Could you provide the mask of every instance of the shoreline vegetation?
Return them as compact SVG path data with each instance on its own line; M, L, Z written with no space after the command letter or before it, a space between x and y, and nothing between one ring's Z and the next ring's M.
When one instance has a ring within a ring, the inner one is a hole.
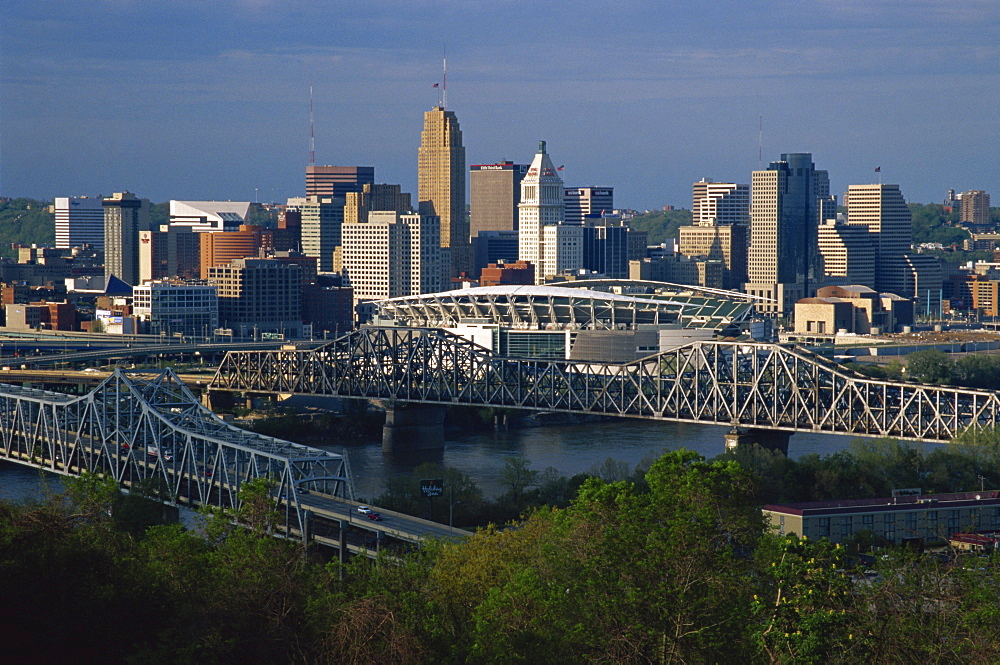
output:
M1000 557L882 547L872 556L856 557L854 547L773 534L765 527L759 508L761 479L734 459L707 460L681 449L652 461L639 480L585 479L563 508L541 506L502 526L488 525L463 543L429 543L416 551L379 559L325 560L321 551L272 537L275 512L266 480L245 483L238 511L203 513L199 530L185 530L151 500L161 489L151 485L124 497L114 482L91 476L68 480L66 491L29 503L0 502L0 590L0 635L10 662L131 663L582 663L886 663L936 662L991 663L1000 659Z

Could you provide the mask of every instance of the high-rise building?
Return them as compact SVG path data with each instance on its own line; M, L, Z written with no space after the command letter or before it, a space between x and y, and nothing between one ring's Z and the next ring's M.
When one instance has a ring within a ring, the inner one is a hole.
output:
M678 253L691 258L701 257L706 259L722 261L724 266L723 279L724 288L738 290L747 280L747 258L749 235L749 224L721 224L703 223L696 225L679 227Z
M440 220L441 246L449 249L451 264L451 276L457 276L462 272L470 272L472 264L469 224L466 214L465 181L466 156L459 124L455 113L440 106L424 113L424 122L418 154L418 202L420 214L424 216L437 216Z
M317 258L319 271L326 272L333 270L334 252L341 244L341 230L344 219L345 198L318 196L307 196L300 207L301 219L301 248L305 255Z
M750 221L750 185L733 183L716 183L708 179L704 179L692 185L692 223L696 226L711 226L716 225L725 226L737 224L749 225Z
M846 224L836 219L828 219L818 226L818 245L823 267L823 281L830 285L858 285L874 288L876 281L876 269L874 236L864 226L853 224Z
M234 260L246 258L254 258L273 250L272 237L272 231L256 225L243 225L236 231L202 234L200 246L200 275L203 280L208 278L210 268L222 265L230 265Z
M401 192L401 185L387 184L370 184L366 183L359 192L351 192L345 195L344 223L356 223L362 220L367 220L369 211L393 211L403 213L408 213L413 211L410 194Z
M360 192L364 184L374 184L374 167L354 166L321 166L311 165L306 167L306 196L312 196L334 198L342 198L349 192Z
M139 246L139 283L166 278L198 279L201 273L200 266L201 241L214 234L192 232L191 227L172 227L163 224L158 231L141 231Z
M229 265L213 266L208 269L208 283L218 286L219 322L222 327L232 329L236 336L257 338L263 333L275 333L295 337L301 336L302 329L301 306L302 289L301 266L270 259L254 259L246 258L233 260Z
M589 186L585 187L564 188L563 192L564 210L564 221L570 224L581 224L586 216L602 216L606 213L610 213L614 209L613 192L613 187L599 187Z
M627 279L629 275L629 229L621 223L615 224L602 220L595 220L583 226L583 243L581 268L598 273L610 279Z
M54 202L55 232L55 247L65 249L81 246L85 244L90 245L96 249L104 249L104 211L101 197L55 197Z
M748 282L745 288L748 294L768 299L757 306L760 311L781 316L792 316L795 301L812 294L821 270L817 240L819 222L836 213L830 207L829 179L826 171L816 170L810 153L782 154L780 161L772 162L766 170L753 171L751 189L751 242L748 254Z
M342 262L344 272L352 287L355 302L442 291L442 251L440 237L440 223L437 217L417 214L405 214L394 211L370 211L367 220L343 226Z
M519 216L518 230L519 238L519 254L518 259L532 263L535 267L535 277L537 285L544 283L545 269L544 227L558 224L564 220L563 182L546 151L546 141L540 141L538 150L521 182L521 199L518 206Z
M875 289L880 292L888 292L907 297L913 297L912 286L913 282L911 265L903 259L910 252L912 240L912 217L898 186L890 184L850 185L847 192L847 223L853 226L864 226L874 242Z
M584 266L584 233L586 229L581 225L561 222L557 224L545 225L541 229L543 253L539 271L536 267L536 281L544 282L546 278L577 270ZM537 272L542 272L540 277Z
M139 233L150 229L149 204L148 199L140 199L128 191L114 194L102 201L104 214L105 264L105 279L113 275L130 285L136 285L139 280Z
M480 231L472 239L474 254L474 270L481 273L489 264L495 264L499 262L514 263L518 256L518 232L513 230L495 230L493 231Z
M172 227L190 227L193 231L203 232L235 231L246 222L251 203L247 202L217 201L182 201L170 200L169 205L169 222Z
M529 166L505 160L494 164L471 165L470 170L470 189L471 193L470 212L470 234L474 238L482 231L516 231L518 223L518 207L521 191L520 184Z
M960 196L960 220L963 225L968 225L987 226L991 224L990 213L990 197L987 192L980 190L971 190L962 193Z

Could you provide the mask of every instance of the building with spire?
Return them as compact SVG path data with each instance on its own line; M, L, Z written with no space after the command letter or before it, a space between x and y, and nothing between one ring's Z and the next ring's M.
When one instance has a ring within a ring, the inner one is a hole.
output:
M466 212L465 180L466 158L460 127L455 112L446 110L443 104L425 112L418 157L418 202L420 216L437 216L440 220L441 246L447 249L450 256L452 276L457 276L462 272L471 272L472 264L469 221Z
M521 198L518 208L519 217L518 228L518 238L519 260L531 262L535 267L535 276L536 284L545 283L545 227L560 225L564 220L564 199L563 182L546 151L546 141L540 141L537 152L521 182ZM550 235L551 239L558 242L556 237Z

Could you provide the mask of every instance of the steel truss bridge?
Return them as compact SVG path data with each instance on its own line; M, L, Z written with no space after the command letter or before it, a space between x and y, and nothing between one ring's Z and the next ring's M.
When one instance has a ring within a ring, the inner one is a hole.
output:
M90 393L81 397L0 383L0 458L71 476L89 472L114 478L127 490L140 481L156 479L169 497L165 503L188 507L209 506L232 509L239 506L239 490L244 482L259 478L270 478L284 515L278 529L288 536L305 537L311 513L303 501L325 497L353 500L353 489L346 457L242 430L221 420L204 407L171 369L146 378L116 370Z
M728 425L750 429L802 431L946 442L965 429L994 427L1000 414L1000 394L988 391L876 380L862 376L814 354L789 345L730 342L697 342L624 364L612 364L499 357L479 345L441 329L371 328L358 330L314 350L236 351L228 353L208 389L259 394L314 394L408 402L492 406Z

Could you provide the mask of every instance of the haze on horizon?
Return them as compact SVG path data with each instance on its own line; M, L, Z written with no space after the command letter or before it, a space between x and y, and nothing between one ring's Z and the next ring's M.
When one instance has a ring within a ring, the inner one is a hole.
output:
M613 185L617 206L651 210L666 204L689 208L691 183L704 177L748 183L758 163L758 118L763 117L762 166L788 152L812 152L817 166L830 172L833 193L876 180L876 165L886 183L898 183L910 202L940 202L948 189L982 189L1000 197L1000 4L992 0L840 0L702 3L625 0L618 2L530 3L507 0L386 0L376 3L234 0L206 3L195 0L9 0L0 7L4 36L0 46L0 195L41 197L107 194L127 189L152 200L279 200L303 194L309 139L309 85L312 80L315 100L316 164L375 165L377 182L397 183L414 195L422 113L438 103L442 55L448 58L448 106L459 116L469 164L529 160L544 139L568 186Z

